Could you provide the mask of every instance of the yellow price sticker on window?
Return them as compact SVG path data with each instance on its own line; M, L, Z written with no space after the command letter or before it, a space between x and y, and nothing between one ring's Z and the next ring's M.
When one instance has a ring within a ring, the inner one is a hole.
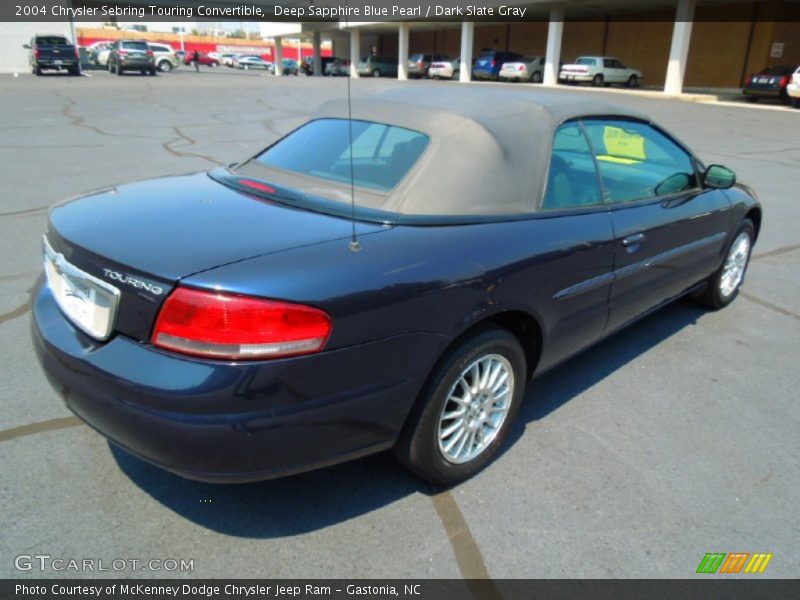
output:
M627 131L622 128L608 125L604 126L603 140L606 148L606 153L603 158L612 159L616 159L620 162L631 160L631 162L646 160L645 138L638 133Z

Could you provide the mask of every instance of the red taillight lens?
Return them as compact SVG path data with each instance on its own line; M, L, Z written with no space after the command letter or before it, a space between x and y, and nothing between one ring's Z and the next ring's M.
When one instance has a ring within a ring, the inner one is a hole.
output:
M34 51L34 55L36 59L38 59L40 58L40 54L41 52L39 48L35 48Z
M146 54L147 54L148 57L153 57L154 55L153 51L152 50L148 50Z
M118 55L123 56L128 54L128 51L123 49L119 49L118 51Z
M166 300L157 319L152 339L155 346L186 354L224 359L262 359L314 353L322 350L332 330L330 318L324 311L311 307L278 301L178 287Z
M525 68L525 66L523 65L519 65L518 67L518 71L522 72Z
M780 87L785 87L788 85L790 78L789 76L783 76L780 81Z
M238 179L237 181L239 185L247 187L260 191L268 193L276 193L276 190L272 187L268 185L261 182L256 181L247 179Z
M496 65L496 60L493 59L491 62L491 65L493 69Z

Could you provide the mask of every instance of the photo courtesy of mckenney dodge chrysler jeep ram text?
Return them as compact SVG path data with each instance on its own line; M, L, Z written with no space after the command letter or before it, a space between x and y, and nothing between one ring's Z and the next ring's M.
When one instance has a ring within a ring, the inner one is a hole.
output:
M401 461L431 483L452 484L471 476L493 459L507 437L528 380L671 300L689 294L713 309L723 308L737 297L762 220L761 208L751 191L723 166L706 164L664 129L625 109L554 92L478 88L458 92L413 87L353 100L327 102L315 117L243 163L214 171L116 186L56 205L50 212L44 242L45 272L33 300L33 339L41 365L72 411L116 444L147 461L187 477L213 481L251 481L301 471L392 448ZM443 160L459 168L442 171Z

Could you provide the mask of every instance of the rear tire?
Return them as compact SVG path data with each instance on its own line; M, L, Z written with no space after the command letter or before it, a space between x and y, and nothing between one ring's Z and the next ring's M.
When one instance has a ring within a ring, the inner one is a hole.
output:
M37 64L33 69L34 74L37 76L42 76L43 72L41 67Z
M158 63L158 70L162 72L166 73L171 71L173 67L171 63L167 60L162 60L162 61Z
M750 103L754 103L758 102L759 98L755 96L745 96L746 101Z
M755 238L755 227L750 219L744 219L737 230L726 252L725 259L720 267L706 282L706 288L696 297L697 301L713 310L718 310L727 306L736 298L744 282Z
M526 365L525 354L517 338L505 329L488 327L469 336L448 352L430 376L404 428L394 452L401 462L420 477L436 485L450 486L469 478L490 463L505 441L521 405L525 385Z
M800 108L800 97L795 97L794 99L793 97L791 102L793 107L796 108Z
M451 78L453 80L459 81L460 77L460 72L459 70L455 70Z
M372 71L372 76L376 78L380 78L381 77L381 73L380 70L376 69Z
M595 87L602 87L604 84L604 78L602 74L596 74L592 80L592 85Z
M149 75L151 76L155 76L157 75L157 71L156 68L151 68L149 71Z

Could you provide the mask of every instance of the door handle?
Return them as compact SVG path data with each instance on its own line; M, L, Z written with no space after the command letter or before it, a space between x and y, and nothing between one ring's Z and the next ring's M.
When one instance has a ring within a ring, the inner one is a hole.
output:
M635 252L642 243L646 241L646 236L642 233L636 233L638 234L631 235L627 237L622 240L622 245L630 252Z

